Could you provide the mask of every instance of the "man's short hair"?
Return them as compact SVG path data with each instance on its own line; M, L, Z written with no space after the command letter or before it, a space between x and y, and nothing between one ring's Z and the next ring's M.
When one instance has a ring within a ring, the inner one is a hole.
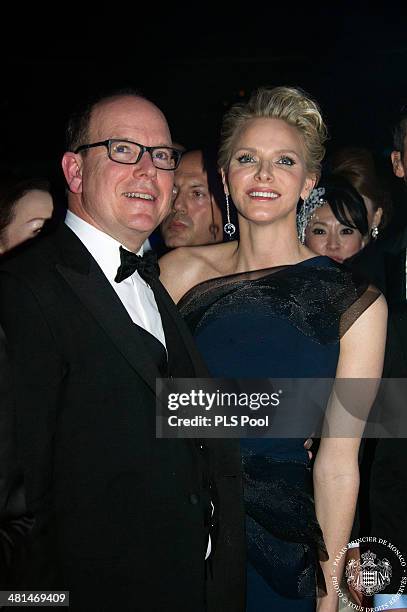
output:
M65 134L65 143L67 151L74 151L83 144L87 144L89 125L92 113L95 106L104 101L122 96L133 96L137 98L148 99L139 91L132 88L121 88L99 93L80 102L80 104L72 113L67 122Z

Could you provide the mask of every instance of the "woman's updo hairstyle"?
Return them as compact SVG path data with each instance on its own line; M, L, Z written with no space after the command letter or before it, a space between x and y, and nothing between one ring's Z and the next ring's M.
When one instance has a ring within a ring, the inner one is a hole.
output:
M221 132L221 141L218 160L220 168L227 170L232 156L234 143L247 122L256 118L273 118L286 121L290 125L296 127L301 134L304 145L305 158L307 171L319 177L321 169L321 162L325 153L324 143L327 137L327 129L322 117L318 104L305 92L298 88L281 86L273 88L260 88L252 93L248 102L235 104L224 115Z

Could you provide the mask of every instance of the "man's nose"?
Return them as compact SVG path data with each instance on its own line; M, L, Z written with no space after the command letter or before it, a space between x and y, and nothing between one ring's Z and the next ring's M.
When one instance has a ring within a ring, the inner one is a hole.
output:
M144 151L141 158L134 166L134 175L147 175L152 177L157 175L157 168L153 165L152 157L150 151Z
M186 213L187 211L187 206L186 199L182 193L181 191L178 191L173 202L172 207L174 211L182 213Z

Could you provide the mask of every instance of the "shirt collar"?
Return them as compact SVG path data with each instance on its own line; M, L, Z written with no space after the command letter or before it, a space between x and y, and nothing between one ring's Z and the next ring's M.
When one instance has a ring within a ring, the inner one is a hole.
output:
M98 264L107 278L111 281L115 278L118 268L121 262L120 257L120 246L126 247L112 237L85 221L69 210L66 215L65 222L68 227L74 232L84 245ZM143 256L143 244L136 255Z

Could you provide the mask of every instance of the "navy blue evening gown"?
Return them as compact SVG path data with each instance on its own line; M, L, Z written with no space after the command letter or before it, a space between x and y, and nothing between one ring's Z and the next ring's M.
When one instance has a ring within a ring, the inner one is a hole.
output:
M349 272L326 257L318 256L294 265L231 275L206 281L191 289L179 303L180 311L193 332L196 342L212 376L222 378L334 378L339 354L339 339L357 317L377 297L378 292L371 290L362 282L356 282ZM262 612L275 610L287 612L312 612L315 608L317 584L323 585L318 560L327 558L323 538L315 515L310 461L302 439L254 438L241 440L247 543L247 612Z

